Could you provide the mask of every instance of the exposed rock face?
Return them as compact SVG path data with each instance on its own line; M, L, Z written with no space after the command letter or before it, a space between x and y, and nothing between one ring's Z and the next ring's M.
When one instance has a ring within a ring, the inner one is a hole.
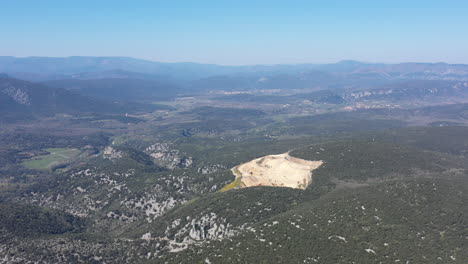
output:
M238 234L243 230L249 230L244 227L246 226L235 227L228 223L227 219L219 216L214 212L202 214L193 218L188 216L184 219L174 219L166 228L164 234L156 235L149 232L142 234L143 235L139 238L149 243L156 243L159 245L158 250L155 255L165 251L174 252L178 252L186 249L191 245L202 244L209 241L220 240L231 237Z
M217 216L214 212L203 216L197 220L193 219L191 222L191 228L189 232L189 237L194 240L199 241L207 240L220 239L233 235L236 233L230 230L230 225L226 219L219 219L220 221L218 222Z
M152 222L154 218L162 215L166 211L174 207L175 206L184 202L183 200L178 200L172 197L165 198L163 195L158 195L157 193L153 195L148 194L141 198L137 200L133 199L128 200L121 203L130 209L135 209L141 211L143 211L146 216L146 222Z
M103 157L107 159L112 160L118 159L123 157L123 152L117 150L110 146L109 146L105 148L103 152Z
M199 173L204 174L208 174L218 172L218 171L226 169L226 167L222 165L218 164L216 164L214 165L206 166L198 168L197 171Z
M391 95L394 96L398 96L398 95L407 97L425 95L441 95L456 96L456 93L465 93L468 86L468 82L458 82L453 84L442 84L435 86L423 86L417 83L413 84L409 84L408 86L403 86L391 88L385 88L373 90L360 91L356 91L348 93L345 98L353 100L360 99L366 99L370 97L379 97Z
M1 91L10 97L18 103L24 105L29 105L31 104L30 99L27 93L21 89L13 86L10 84L6 84L5 86L1 87L0 88Z
M170 144L166 143L157 143L150 146L145 149L145 153L151 156L158 165L172 170L176 168L183 168L190 167L193 163L192 157L188 157L183 155L180 151L176 149L172 149Z
M212 213L205 214L192 219L188 217L183 225L181 223L181 219L177 219L172 222L172 224L167 227L165 232L166 238L171 237L168 240L169 244L168 249L173 252L184 250L191 244L197 244L212 240L221 240L236 235L241 228L234 228L225 218L219 217L215 213L211 212Z
M357 99L367 97L375 95L385 95L392 94L394 91L391 89L387 89L389 90L373 91L368 91L354 92L349 95L350 98Z

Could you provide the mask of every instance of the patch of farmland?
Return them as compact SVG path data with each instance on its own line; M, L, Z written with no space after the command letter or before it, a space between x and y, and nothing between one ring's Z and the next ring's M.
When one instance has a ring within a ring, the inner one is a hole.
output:
M58 165L69 162L77 158L81 151L77 149L67 148L49 148L44 150L50 153L49 154L37 156L29 159L22 162L22 165L26 167L31 169L46 170Z

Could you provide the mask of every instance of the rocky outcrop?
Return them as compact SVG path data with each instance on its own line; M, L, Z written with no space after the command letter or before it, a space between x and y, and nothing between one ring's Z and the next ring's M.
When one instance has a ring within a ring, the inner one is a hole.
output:
M121 151L119 151L114 148L110 146L109 146L105 148L103 152L103 156L105 159L114 160L118 159L123 157L123 152Z
M155 143L145 149L145 152L153 158L155 163L159 165L168 169L172 170L176 168L183 168L190 167L193 163L192 157L185 155L178 150L171 148L171 145L167 143Z
M15 101L20 104L25 105L29 105L31 104L29 96L26 92L19 88L13 86L9 84L5 85L7 86L0 87L1 91L10 97Z

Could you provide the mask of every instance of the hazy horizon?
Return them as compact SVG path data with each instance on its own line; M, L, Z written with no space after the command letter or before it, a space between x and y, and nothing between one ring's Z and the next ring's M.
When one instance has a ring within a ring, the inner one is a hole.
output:
M464 34L468 25L468 3L461 1L420 1L383 3L365 0L349 2L337 1L322 3L307 1L238 1L234 3L218 1L180 2L163 3L152 1L142 1L137 4L121 1L101 1L97 2L83 1L73 3L53 0L37 2L14 1L3 3L0 18L0 29L2 33L2 44L0 54L21 57L33 55L50 57L83 56L123 56L163 62L190 62L226 65L256 65L318 63L329 63L345 60L352 60L388 63L417 62L444 62L452 64L468 64L468 55L465 48L468 44L468 36Z
M20 56L0 55L0 57L11 57L19 59L36 58L48 58L52 59L71 58L75 57L100 58L125 58L132 59L141 60L158 63L187 63L212 65L223 66L264 66L287 65L313 65L336 64L346 62L354 62L366 64L397 64L418 63L437 64L460 65L468 65L468 63L451 63L443 61L429 61L425 62L421 61L402 61L396 62L374 61L364 61L357 59L345 59L336 61L320 62L308 62L286 63L263 63L241 64L231 64L213 63L209 63L193 61L161 61L143 58L124 56L114 55L116 56L101 56L81 55L59 56Z

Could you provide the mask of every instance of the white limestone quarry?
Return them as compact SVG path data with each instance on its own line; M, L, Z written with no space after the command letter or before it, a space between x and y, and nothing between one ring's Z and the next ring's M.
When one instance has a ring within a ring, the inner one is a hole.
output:
M236 177L241 179L240 187L263 186L271 186L304 189L312 182L312 171L319 167L324 163L321 161L310 161L293 157L288 154L290 153L284 153L282 154L265 156L237 166L232 169L232 171Z

